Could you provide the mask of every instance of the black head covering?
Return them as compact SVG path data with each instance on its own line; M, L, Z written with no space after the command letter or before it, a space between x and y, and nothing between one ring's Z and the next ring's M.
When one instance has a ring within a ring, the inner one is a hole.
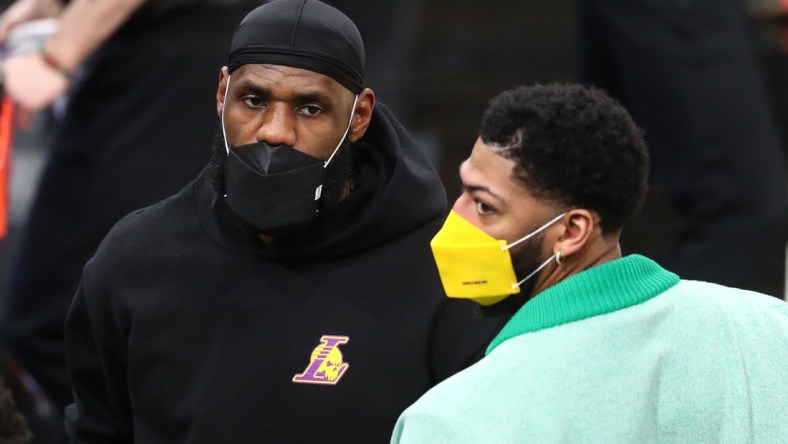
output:
M317 0L276 0L256 8L246 16L234 33L228 64L230 74L243 64L273 64L305 69L329 76L356 94L362 90L364 71L364 51L361 35L351 20L335 8Z

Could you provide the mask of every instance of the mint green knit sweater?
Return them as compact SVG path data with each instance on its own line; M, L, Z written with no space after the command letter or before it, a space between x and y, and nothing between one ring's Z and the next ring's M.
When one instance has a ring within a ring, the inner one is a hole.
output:
M392 443L657 443L788 443L788 304L772 297L703 282L683 281L643 256L629 256L580 273L540 293L521 308L490 345L485 359L435 387L402 414L395 428Z

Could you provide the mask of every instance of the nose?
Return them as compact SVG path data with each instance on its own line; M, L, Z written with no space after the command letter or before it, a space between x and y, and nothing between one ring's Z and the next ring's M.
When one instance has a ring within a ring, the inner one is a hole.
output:
M296 145L296 135L294 125L294 117L286 105L275 104L269 106L264 113L262 122L256 133L255 137L258 142L265 142L272 145L287 145L292 147Z
M453 211L463 218L470 221L472 220L472 212L474 204L473 200L467 192L463 192L457 199L454 204L452 208Z

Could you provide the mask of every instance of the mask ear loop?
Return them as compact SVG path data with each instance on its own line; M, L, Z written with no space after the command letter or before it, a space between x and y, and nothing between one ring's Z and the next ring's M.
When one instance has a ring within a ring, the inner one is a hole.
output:
M552 260L556 259L556 254L555 254L549 258L538 267L531 273L523 279L516 284L512 284L512 289L516 288L520 286L526 281L535 275L547 266Z
M533 232L507 246L502 248L503 252L535 236L545 230L566 215L568 212L563 212ZM545 261L531 273L517 283L512 285L512 289L516 288L520 286L529 279L538 273L548 265L554 259L558 260L558 254L556 253Z
M562 213L533 232L518 240L510 244L505 247L502 247L502 251L505 251L537 235L546 229L567 214L567 211Z
M356 94L352 108L351 113L347 127L340 141L331 155L324 163L324 168L327 167L330 162L341 146L347 136L352 125L352 121L354 114L355 116L355 111L358 99L358 94Z
M222 105L221 119L222 131L226 150L226 154L229 154L229 147L227 139L224 121L224 117L226 106L228 100L228 96L231 74L229 74L227 79L224 99L224 103Z

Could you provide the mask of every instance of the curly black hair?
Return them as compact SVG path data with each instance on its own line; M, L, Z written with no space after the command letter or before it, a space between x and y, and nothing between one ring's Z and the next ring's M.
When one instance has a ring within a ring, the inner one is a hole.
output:
M546 199L567 207L578 207L592 210L600 216L600 226L604 235L618 231L629 218L639 210L647 189L649 162L642 130L636 126L628 112L616 101L599 89L577 85L551 84L547 85L523 86L504 92L493 98L483 115L480 132L481 139L485 144L501 148L496 153L516 162L513 174L515 180L537 199Z

